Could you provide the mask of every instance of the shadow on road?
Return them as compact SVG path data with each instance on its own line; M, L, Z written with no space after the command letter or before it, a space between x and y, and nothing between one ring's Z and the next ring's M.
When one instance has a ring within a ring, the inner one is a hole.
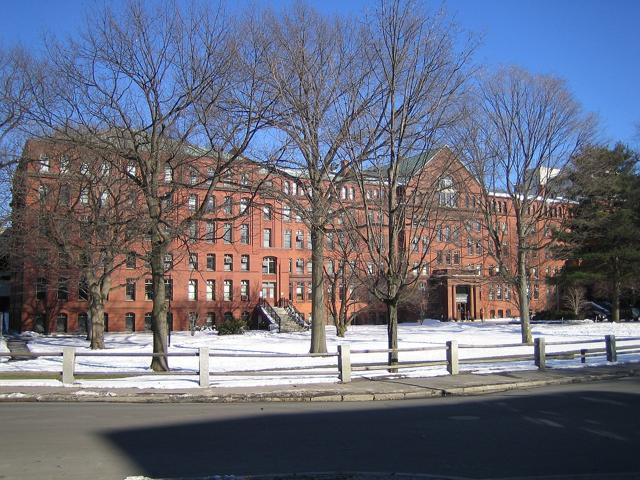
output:
M254 404L251 416L214 420L205 417L201 421L148 428L134 428L104 432L105 437L141 468L146 475L154 477L337 471L398 472L422 473L479 478L492 478L541 475L594 474L607 478L607 473L640 472L640 388L636 394L591 390L543 395L532 392L506 396L440 401L380 403L355 404L293 405ZM217 405L222 409L227 408L236 414L231 405ZM162 411L159 405L149 405L144 408L158 408L159 415ZM633 386L640 386L640 379L632 379ZM178 410L189 405L172 405Z

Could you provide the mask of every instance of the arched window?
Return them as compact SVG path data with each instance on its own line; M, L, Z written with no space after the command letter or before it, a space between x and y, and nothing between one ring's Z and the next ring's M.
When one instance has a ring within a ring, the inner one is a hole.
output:
M152 314L151 312L147 312L144 316L144 331L148 332L151 331L152 327Z
M88 317L87 313L79 313L78 316L77 326L78 332L82 334L86 334L88 329Z
M233 319L233 315L232 312L228 311L224 313L223 317L225 322L234 320Z
M125 331L127 332L131 332L135 331L135 314L131 312L129 312L125 314Z
M457 193L454 187L453 180L450 176L443 176L439 181L439 190L438 194L439 204L442 207L447 207L452 208L457 207Z
M268 256L270 257L264 257L263 260L263 264L262 273L267 274L275 274L276 272L276 257Z
M66 314L62 313L61 313L57 316L56 321L56 327L55 329L56 333L65 333L67 332L67 328L68 318Z

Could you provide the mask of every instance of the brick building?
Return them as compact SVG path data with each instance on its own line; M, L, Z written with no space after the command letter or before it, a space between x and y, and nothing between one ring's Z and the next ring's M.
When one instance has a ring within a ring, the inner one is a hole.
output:
M212 210L222 210L231 220L214 224L205 213L197 224L189 228L189 241L176 241L165 261L171 326L175 330L187 330L191 322L215 324L230 316L256 320L258 303L263 300L273 304L289 303L307 319L311 312L311 237L300 216L288 206L287 197L304 195L304 176L290 171L272 175L256 197L251 189L264 174L259 167L249 164L234 181L219 183L210 199ZM423 168L432 169L435 175L445 167L452 173L440 179L443 189L439 196L439 215L428 241L409 246L416 249L416 255L426 249L427 261L415 275L420 277L409 305L403 305L401 321L422 315L451 320L518 316L516 293L501 280L491 257L484 227L478 216L479 185L446 147L425 157ZM19 167L14 188L14 227L21 231L13 248L13 279L11 299L12 328L53 332L84 331L87 320L87 296L81 275L38 231L38 208L56 194L59 200L69 165L78 161L51 143L30 140L25 147L24 161ZM121 265L114 271L111 291L105 308L107 331L142 331L150 328L152 297L151 279L142 257L121 252ZM549 280L561 265L541 251L530 259L531 310L554 308L559 300ZM180 190L176 218L200 204L207 187L196 177L207 169L205 157L198 171L166 173L165 183L174 181L174 173L182 176L186 187ZM384 319L381 306L363 293L348 309L356 323L380 323ZM514 221L508 197L495 193L494 207L503 217L507 239ZM355 188L345 184L340 199L357 207L358 195ZM329 244L326 251L327 261L338 258ZM560 203L549 211L562 216L564 207ZM132 246L132 250L144 251L143 241ZM78 201L82 204L82 191L77 191Z

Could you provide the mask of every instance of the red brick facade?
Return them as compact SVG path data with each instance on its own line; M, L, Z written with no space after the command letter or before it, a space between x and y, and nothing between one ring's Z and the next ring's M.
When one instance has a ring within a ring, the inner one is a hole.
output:
M225 238L225 225L217 225L217 235L191 243L188 248L176 243L166 281L172 284L172 294L169 305L175 331L188 329L190 316L196 315L200 324L210 321L218 323L228 314L238 318L252 316L261 297L272 303L289 300L308 318L311 311L311 274L309 263L311 256L309 231L293 211L288 213L282 201L263 196L241 216L232 222L232 239ZM479 187L466 169L457 167L454 181L467 187L456 199L456 204L443 207L437 233L429 247L429 266L416 274L421 276L413 299L415 304L407 307L401 321L424 315L445 319L476 319L518 315L515 291L498 280L494 270L495 263L487 254L487 238L482 226L474 217ZM34 233L21 236L22 240L14 252L15 275L12 296L12 324L23 330L78 331L87 313L87 302L81 296L77 270L61 271L57 252L38 239L35 212L38 199L38 186L42 183L56 184L60 182L60 153L41 142L28 142L24 157L35 159L47 154L45 167L39 162L24 163L18 177L21 194L15 199L15 209L23 215L20 228ZM142 331L149 326L152 302L145 285L151 278L139 258L135 264L124 265L114 273L111 292L105 310L108 315L107 331ZM561 266L541 252L531 259L531 310L555 308L557 301L555 290L546 280ZM381 308L364 295L350 310L357 323L382 322ZM222 185L215 192L215 204L220 208L230 196L233 214L239 214L248 195L242 188L226 188ZM291 195L299 195L295 182L283 177L273 177L273 187ZM443 149L428 163L428 168L436 169L456 161L447 149ZM498 195L496 200L509 231L514 229L509 200ZM188 195L202 195L202 191L195 187L185 192L185 208L189 208ZM334 256L330 248L326 252L328 260ZM204 220L198 228L207 228ZM260 176L255 168L252 175Z

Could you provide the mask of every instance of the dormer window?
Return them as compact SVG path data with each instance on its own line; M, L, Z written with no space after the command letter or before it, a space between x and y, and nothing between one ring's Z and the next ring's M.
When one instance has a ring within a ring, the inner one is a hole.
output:
M438 195L439 201L439 206L444 207L453 208L457 207L457 193L454 187L452 178L448 176L440 178L439 185L439 191Z

